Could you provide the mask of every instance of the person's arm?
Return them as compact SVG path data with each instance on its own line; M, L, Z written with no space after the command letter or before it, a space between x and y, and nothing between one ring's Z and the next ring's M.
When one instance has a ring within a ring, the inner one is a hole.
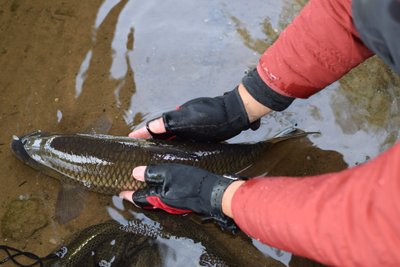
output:
M332 266L400 266L400 222L400 143L370 162L341 172L297 179L288 177L264 178L257 178L246 182L238 188L234 188L229 197L224 195L222 206L225 213L231 205L231 215L241 230L264 243L313 259ZM230 187L236 187L234 182Z
M351 0L311 0L294 20L280 35L276 42L264 52L257 67L258 76L275 92L285 96L297 98L307 98L339 79L349 71L373 54L361 41L352 19Z
M235 225L226 216L231 217L242 231L264 243L331 266L400 266L400 254L397 250L400 246L400 142L385 153L365 164L340 172L302 178L284 177L259 177L244 181L237 181L190 166L175 164L155 165L135 168L133 175L137 180L146 181L148 188L136 192L128 191L122 192L120 196L144 208L158 208L174 214L188 213L192 211L209 218L214 218L224 229L235 230Z
M350 0L311 0L301 12L299 16L283 31L275 43L264 52L257 67L243 78L242 83L239 87L240 99L233 101L230 94L215 98L208 98L206 103L205 98L192 100L185 104L183 110L165 112L163 117L149 123L148 129L142 128L131 133L130 137L147 138L151 136L148 130L156 134L162 133L166 131L181 137L189 136L195 139L202 140L206 139L213 140L227 139L237 134L242 130L256 127L248 125L272 110L281 111L287 108L295 98L306 98L324 88L344 75L373 54L361 41L352 21ZM214 136L218 127L224 134L217 133L218 136ZM243 116L240 123L232 118L237 118ZM212 130L201 125L211 125ZM227 113L227 117L220 116ZM240 109L244 105L246 109ZM204 116L198 114L209 114Z
M239 182L234 183L227 189L222 206L225 213L233 217L242 230L268 244L320 261L329 265L350 266L399 266L400 256L396 249L400 246L400 228L397 222L400 217L400 171L398 165L400 157L400 144L370 163L340 173L300 179L287 178L255 179L239 187ZM361 41L352 21L350 1L340 1L334 0L320 1L312 0L293 23L285 31L274 45L266 51L257 68L259 75L268 86L281 94L294 97L307 97L340 77L372 54ZM399 39L400 13L400 2L396 0L372 1L354 0L354 9L356 23L366 44L380 55L396 70L400 63L398 43L392 40ZM286 52L287 56L281 56Z

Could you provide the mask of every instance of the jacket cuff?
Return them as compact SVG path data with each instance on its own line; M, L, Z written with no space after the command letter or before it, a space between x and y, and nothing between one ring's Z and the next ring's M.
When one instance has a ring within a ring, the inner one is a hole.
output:
M242 80L244 86L253 98L254 98L259 102L265 106L275 111L281 111L285 109L293 102L295 98L290 97L282 95L276 92L267 85L265 83L261 78L258 73L256 69L251 70Z

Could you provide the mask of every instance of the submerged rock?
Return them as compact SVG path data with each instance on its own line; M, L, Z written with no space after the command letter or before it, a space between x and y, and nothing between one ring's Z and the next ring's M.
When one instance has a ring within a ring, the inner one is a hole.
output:
M43 228L48 224L48 220L45 214L42 203L39 199L18 199L10 202L6 208L6 211L1 220L1 230L3 237L7 238L11 238L17 241L25 239L31 237L34 233Z

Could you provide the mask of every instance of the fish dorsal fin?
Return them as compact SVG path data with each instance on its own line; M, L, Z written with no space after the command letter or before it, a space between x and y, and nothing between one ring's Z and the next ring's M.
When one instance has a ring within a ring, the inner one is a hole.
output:
M103 114L90 124L84 132L84 133L91 134L108 134L112 126L112 119L107 114Z
M304 137L313 134L322 134L319 132L306 132L299 129L294 129L294 130L285 134L281 134L283 133L281 132L276 135L272 138L273 139L266 140L272 143L277 143L286 140L294 138Z

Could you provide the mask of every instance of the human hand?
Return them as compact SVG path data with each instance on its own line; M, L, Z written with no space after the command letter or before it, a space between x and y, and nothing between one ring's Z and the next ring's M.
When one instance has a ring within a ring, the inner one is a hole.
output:
M259 117L268 112L267 108L258 103L254 103L247 100L250 96L245 89L241 87L228 92L222 96L212 98L208 97L198 98L192 100L180 106L178 110L166 112L161 117L148 122L146 127L141 128L129 134L130 137L137 138L148 138L152 137L160 139L168 139L177 136L184 139L188 139L198 141L220 141L228 139L237 135L242 131L250 128L254 130L258 129L260 124ZM261 114L252 115L255 108L262 108Z
M223 229L227 229L233 231L237 229L231 217L230 204L234 193L239 186L243 183L242 179L236 177L222 176L214 174L199 168L178 164L161 164L159 165L141 166L134 169L133 173L134 179L147 182L147 188L136 191L126 191L119 193L121 197L143 208L159 208L173 214L181 214L188 213L193 211L208 218L213 218Z

